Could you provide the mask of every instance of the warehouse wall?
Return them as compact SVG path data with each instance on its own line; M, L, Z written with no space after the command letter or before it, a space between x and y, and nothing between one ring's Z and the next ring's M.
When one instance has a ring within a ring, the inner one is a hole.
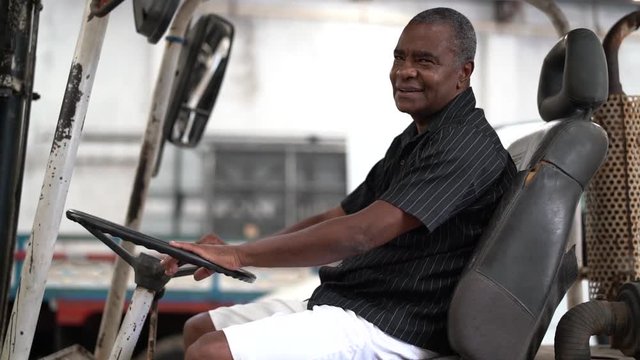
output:
M466 14L477 27L479 45L472 85L482 108L493 125L537 119L536 95L539 70L544 56L557 38L549 20L537 9L523 2L521 11L511 23L497 24L493 19L492 1L379 1L357 2L335 1L237 1L212 3L212 8L230 19L236 25L236 38L226 79L208 128L208 134L225 135L299 136L340 137L346 139L348 162L348 189L356 187L373 163L379 159L394 136L409 124L411 118L395 110L388 77L394 47L404 24L418 11L431 6L451 6ZM163 44L152 45L135 32L131 6L126 1L112 13L83 132L94 137L107 133L128 135L134 142L104 143L86 142L82 144L66 207L83 209L117 221L123 221L140 143L146 122L152 89L162 54ZM33 104L28 151L19 225L19 232L30 232L47 159L81 19L84 2L79 0L46 1L41 15L35 89L43 97ZM569 2L562 5L572 27L585 27L598 31L601 36L617 20L636 7L620 5L603 6ZM639 36L633 35L623 43L620 57L624 88L629 94L640 93L640 73L632 70L640 52ZM61 225L61 232L81 231L64 219Z
M396 111L387 74L393 60L392 52L403 26L416 12L431 6L451 6L466 14L476 26L479 43L473 85L479 103L494 126L537 119L536 96L539 71L543 58L557 38L549 20L535 8L523 3L521 12L510 23L496 24L491 1L265 1L238 0L212 3L212 7L235 24L236 38L226 79L207 134L242 136L314 136L346 139L348 161L348 188L353 189L364 177L372 164L379 159L394 136L409 124L411 118ZM78 161L65 207L81 209L117 221L123 221L138 154L150 104L150 97L162 54L162 45L151 45L135 31L130 3L125 2L112 14L84 128L86 136L95 139L105 134L122 136L126 141L110 142L86 141L80 146ZM45 3L41 17L37 58L35 91L43 97L33 105L18 232L28 233L31 229L47 160L81 20L83 0L57 0ZM614 22L637 7L626 5L592 5L586 1L562 4L572 28L585 27L596 31L602 37ZM640 53L639 35L633 35L622 44L620 60L623 87L628 94L640 94L640 72L635 71ZM84 232L72 222L62 219L61 233ZM544 342L553 341L551 329ZM567 308L562 306L557 313L562 314ZM198 169L186 169L195 174Z

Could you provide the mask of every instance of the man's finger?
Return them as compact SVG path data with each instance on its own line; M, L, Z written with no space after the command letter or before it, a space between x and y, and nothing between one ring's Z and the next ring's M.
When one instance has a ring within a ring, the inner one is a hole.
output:
M218 237L217 235L210 233L209 233L200 238L196 243L197 244L210 244L221 245L225 244L223 240Z
M165 270L165 274L169 276L173 276L178 270L178 266L177 263L173 262L165 265L164 266Z
M213 273L214 272L210 270L202 267L197 269L193 276L196 281L198 281L206 278L212 275Z
M163 255L163 257L161 259L161 263L163 264L167 264L173 262L177 262L177 259L174 258L168 255Z
M178 260L167 255L165 255L161 261L161 265L165 268L165 272L169 271L175 266L177 266L178 262Z
M208 259L206 251L200 246L197 245L192 243L180 242L170 241L170 245L193 253L198 255L206 259Z
M170 241L169 244L174 247L194 252L192 249L198 248L197 247L190 243L173 241Z

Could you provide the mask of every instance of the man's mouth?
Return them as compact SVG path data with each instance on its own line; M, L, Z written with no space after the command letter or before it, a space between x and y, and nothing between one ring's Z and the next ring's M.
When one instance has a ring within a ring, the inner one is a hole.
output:
M397 91L404 93L407 93L422 92L422 89L418 88L410 87L399 87L398 86Z

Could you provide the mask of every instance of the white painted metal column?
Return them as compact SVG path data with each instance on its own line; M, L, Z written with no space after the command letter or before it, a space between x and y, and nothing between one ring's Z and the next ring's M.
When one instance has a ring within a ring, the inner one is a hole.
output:
M151 108L140 154L140 158L129 203L125 225L132 229L139 229L144 209L145 199L163 139L163 125L173 82L176 76L178 58L183 47L184 35L196 9L203 0L186 0L179 7L168 33L163 57L154 91ZM117 258L97 340L94 355L97 360L106 360L114 343L119 326L130 270L130 266L120 258ZM129 242L122 242L121 246L132 253L135 246Z
M130 304L121 328L110 354L109 359L114 360L130 359L134 350L148 313L154 298L156 292L137 286L135 290Z
M22 270L21 279L16 298L9 320L6 336L0 355L1 360L15 360L28 359L31 348L45 289L47 275L51 265L54 247L57 236L75 161L78 147L92 87L106 29L108 18L89 18L91 0L87 0L86 6L64 97L50 153L25 259Z

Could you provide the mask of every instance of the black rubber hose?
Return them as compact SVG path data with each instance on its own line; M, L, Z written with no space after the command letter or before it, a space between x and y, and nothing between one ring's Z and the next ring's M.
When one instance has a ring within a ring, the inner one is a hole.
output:
M595 301L590 301L578 305L569 310L561 319L556 330L554 343L556 360L587 360L591 359L589 340L592 335L613 335L624 333L626 330L630 314L628 306L623 302Z

